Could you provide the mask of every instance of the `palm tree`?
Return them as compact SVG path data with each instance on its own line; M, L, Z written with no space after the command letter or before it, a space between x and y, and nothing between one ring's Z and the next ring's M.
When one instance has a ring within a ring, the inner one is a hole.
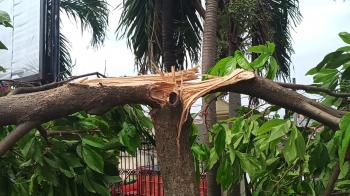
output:
M276 45L276 51L275 56L280 66L279 76L285 79L289 77L291 61L291 55L293 51L290 30L300 22L301 18L301 14L299 10L299 5L298 0L278 0L274 1L266 0L226 0L224 6L221 10L220 15L222 20L221 23L231 25L223 25L219 27L227 30L222 30L219 43L227 43L229 44L218 48L222 49L219 53L224 56L231 55L234 50L242 49L243 50L252 45L257 45L266 43L268 41L274 42Z
M76 22L79 23L83 31L88 29L92 31L91 46L96 47L101 46L105 40L105 36L108 25L108 17L109 13L108 4L106 0L60 0L60 9L61 13L65 13L72 19ZM60 34L60 72L60 79L66 78L71 75L71 68L73 67L73 63L70 54L70 43L68 39L61 33Z
M191 1L183 0L146 0L142 1L132 0L123 0L122 6L123 8L122 14L117 31L119 38L126 36L128 45L133 50L135 57L135 64L137 69L140 73L155 72L159 69L167 71L171 71L171 66L175 66L176 69L183 69L187 67L188 60L193 63L197 63L199 59L202 26L199 17L195 12L201 8L200 1L196 0Z

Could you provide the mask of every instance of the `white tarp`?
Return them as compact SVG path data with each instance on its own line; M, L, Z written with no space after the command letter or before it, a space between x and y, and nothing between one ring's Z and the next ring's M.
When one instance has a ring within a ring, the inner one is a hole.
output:
M0 10L6 11L11 17L13 28L6 28L0 25L0 39L6 46L9 50L0 50L0 65L6 69L6 73L0 72L0 79L16 79L35 75L40 73L40 65L39 61L40 53L40 9L40 0L0 0Z

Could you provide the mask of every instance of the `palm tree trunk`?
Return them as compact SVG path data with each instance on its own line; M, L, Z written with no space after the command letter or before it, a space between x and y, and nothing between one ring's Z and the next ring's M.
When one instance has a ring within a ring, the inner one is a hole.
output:
M239 28L236 24L233 18L231 18L229 22L228 36L229 46L228 51L228 55L233 55L234 52L239 49L239 44L240 46L239 39L240 34L239 36L238 28ZM241 98L240 94L230 92L229 95L229 116L232 117L238 116L236 112L237 110L241 105ZM240 182L238 182L232 186L228 192L228 196L240 196L241 194L241 189ZM225 3L229 3L229 0L228 2Z
M217 41L216 37L217 29L217 23L218 1L216 0L207 0L205 17L204 26L203 44L202 57L202 73L207 73L208 69L214 65L216 60L217 48ZM207 175L208 187L208 196L221 196L221 187L216 182L217 166L214 166L212 170L209 171ZM205 124L211 127L216 121L216 105L215 101L209 102L212 98L212 96L208 99L203 99L203 107L206 107L207 104L210 104L208 110ZM209 140L206 132L203 137L210 146Z
M162 55L165 70L170 73L172 65L176 67L174 68L178 68L176 60L175 46L174 33L175 29L174 28L174 19L176 4L176 0L163 0L162 3L162 45L163 45L162 49L163 57Z

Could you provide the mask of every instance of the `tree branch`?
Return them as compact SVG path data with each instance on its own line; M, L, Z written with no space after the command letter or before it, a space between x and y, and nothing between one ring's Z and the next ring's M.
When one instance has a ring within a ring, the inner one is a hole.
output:
M8 135L3 139L0 142L0 156L1 156L5 153L22 137L32 129L40 125L41 123L37 121L28 121L30 122L25 122L19 125Z
M98 77L102 77L105 78L107 77L102 74L101 74L98 72L92 72L94 73L90 73L77 76L74 76L66 80L58 82L55 82L40 86L27 87L23 87L17 88L9 94L13 95L20 94L31 93L36 92L43 91L51 89L56 88L71 81L84 77L95 75Z
M329 196L332 195L332 191L333 191L340 173L340 167L339 162L337 162L328 181L328 182L327 186L323 195L325 196ZM350 146L349 144L346 154L346 161L350 161Z
M186 71L162 75L151 75L132 77L125 77L85 80L85 81L69 83L59 87L43 91L23 94L0 97L0 125L21 124L26 124L26 122L46 122L72 114L81 111L85 111L91 114L102 114L117 105L130 104L144 104L149 105L153 108L160 108L167 104L171 99L171 94L175 94L180 96L184 104L184 110L183 114L187 113L190 107L194 102L198 98L214 92L234 92L248 95L262 99L272 104L278 105L316 120L337 131L340 119L343 114L339 111L322 105L295 92L285 88L274 82L257 76L250 72L238 70L228 76L197 82L186 82L197 78L194 71L188 70ZM187 116L182 116L180 123L181 124L185 121Z
M307 92L322 92L334 97L345 98L346 98L350 97L350 93L346 93L336 92L330 90L326 88L319 87L311 85L294 84L286 83L276 83L283 87L288 88L294 90L303 90Z
M233 85L229 85L215 90L212 92L221 92L226 91L239 93L248 95L262 99L272 104L277 105L306 116L318 121L330 127L335 130L338 130L341 116L343 116L343 112L334 109L320 104L306 97L295 92L285 88L270 80L265 79L260 77L256 77L250 80L245 80Z

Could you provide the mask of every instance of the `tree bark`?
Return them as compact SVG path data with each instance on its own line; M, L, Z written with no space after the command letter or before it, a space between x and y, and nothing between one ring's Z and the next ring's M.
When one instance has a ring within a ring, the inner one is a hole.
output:
M206 0L206 8L204 26L203 40L202 59L202 73L207 73L210 67L214 66L215 64L217 52L217 35L216 37L217 29L217 23L218 1L216 0ZM218 166L216 165L209 171L207 175L208 189L208 196L216 196L221 195L221 186L217 184L216 179L216 175ZM208 112L203 115L206 115L206 122L204 122L207 127L211 128L214 123L216 123L216 102L214 101L208 102L214 97L211 94L208 99L203 99L202 107L206 107L207 104L210 104L208 108ZM203 137L206 142L210 145L209 140L207 133L203 133Z
M165 195L174 196L199 196L199 184L195 182L195 178L194 161L191 150L190 138L191 132L191 127L192 121L190 117L181 127L182 133L179 139L179 147L176 139L178 135L178 128L183 108L181 101L181 98L174 94L174 97L164 106L160 108L154 108L151 113L155 128L156 148L159 161L161 166L160 170L163 178L164 184Z
M163 0L162 3L162 42L163 46L162 49L163 57L162 55L165 70L169 72L171 71L171 67L173 66L177 69L178 67L176 59L175 44L176 42L174 38L174 17L176 5L176 0Z

